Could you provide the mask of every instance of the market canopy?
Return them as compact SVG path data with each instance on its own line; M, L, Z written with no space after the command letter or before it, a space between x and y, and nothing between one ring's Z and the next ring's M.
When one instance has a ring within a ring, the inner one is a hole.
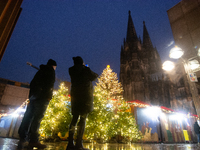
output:
M142 107L149 107L152 106L150 107L154 106L139 100L130 100L132 101L128 101L126 102L135 105L133 106ZM158 106L162 109L160 110L166 111L172 113L181 113L183 112L179 112L171 109L163 106ZM189 113L188 114L188 115L198 118L198 115L193 114ZM185 115L187 115L186 113Z

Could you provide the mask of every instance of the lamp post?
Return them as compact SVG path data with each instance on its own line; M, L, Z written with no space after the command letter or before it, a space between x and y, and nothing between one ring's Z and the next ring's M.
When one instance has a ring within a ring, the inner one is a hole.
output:
M197 56L193 57L189 59L186 59L182 58L182 56L184 53L184 51L180 48L176 46L170 50L170 52L169 57L174 59L178 59L180 58L182 60L186 74L187 74L187 78L190 89L192 96L193 101L195 106L196 111L198 116L200 117L200 101L197 88L195 82L197 82L196 77L194 72L199 71L200 69L200 65L198 61L195 58L199 57ZM163 63L163 67L162 68L167 71L173 70L174 66L173 62L167 61Z

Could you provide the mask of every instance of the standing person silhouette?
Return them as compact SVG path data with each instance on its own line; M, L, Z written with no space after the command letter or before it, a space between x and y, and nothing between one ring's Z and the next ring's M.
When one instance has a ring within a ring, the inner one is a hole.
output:
M56 67L57 65L55 61L51 59L49 59L46 65L40 65L40 69L39 70L35 75L30 84L30 88L29 97L30 102L27 107L25 114L18 131L20 139L18 143L18 149L22 149L24 146L24 144L28 139L29 143L28 147L31 148L36 147L41 149L42 148L46 148L46 145L40 143L39 140L39 135L38 131L40 126L40 123L43 117L50 100L51 100L55 79L55 73Z
M194 124L194 130L197 136L197 141L199 146L200 138L200 127L197 121L199 120L196 120Z
M88 115L93 109L93 88L92 81L94 81L98 76L99 75L90 70L90 68L85 66L83 62L83 59L79 56L76 57L73 57L74 65L75 66L70 67L69 70L69 74L71 78L71 85L72 83L71 90L71 111L73 116L69 129L69 134L68 145L66 150L87 150L89 149L83 147L82 142L82 138L84 133L85 127L86 119ZM77 128L77 136L76 145L74 145L74 141L73 139L77 122L79 118L80 116L80 119Z

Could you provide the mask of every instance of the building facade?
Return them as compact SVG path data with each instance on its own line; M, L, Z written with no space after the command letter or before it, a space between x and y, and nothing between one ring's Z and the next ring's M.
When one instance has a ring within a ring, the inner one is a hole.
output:
M168 10L167 12L173 35L174 39L176 45L181 48L184 52L184 54L179 62L183 62L182 60L186 63L181 63L180 64L177 68L178 68L176 81L181 81L183 86L178 86L178 91L179 93L184 91L185 95L185 100L189 103L193 103L192 99L195 99L194 102L197 110L198 109L200 108L199 98L196 98L200 92L200 87L199 82L195 83L189 83L191 82L188 78L184 68L181 64L186 64L187 63L192 60L197 60L199 63L200 61L198 54L200 51L200 0L181 0L180 2ZM199 81L200 74L200 71L196 70L195 71ZM189 67L188 68L188 72L193 72ZM178 102L176 105L179 106Z
M29 84L13 81L1 78L0 79L0 114L2 113L6 113L17 108L23 104L28 98L29 94Z
M172 31L175 42L175 44L184 50L184 55L182 56L186 59L193 58L191 57L197 56L198 51L200 47L200 0L182 0L182 1L178 3L178 4L171 8L167 11L168 16Z
M18 19L22 9L20 7L23 0L1 0L0 3L0 62L2 58L5 51L5 50L10 38L13 31L16 23Z

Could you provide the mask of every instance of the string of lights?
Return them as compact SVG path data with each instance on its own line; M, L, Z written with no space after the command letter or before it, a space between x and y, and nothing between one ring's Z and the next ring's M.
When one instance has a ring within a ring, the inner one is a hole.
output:
M7 113L0 113L0 118L3 117L11 115L15 116L19 115L20 112L25 112L25 108L24 107L29 103L29 99L28 99L24 102L23 103L23 104L15 110L13 112Z

